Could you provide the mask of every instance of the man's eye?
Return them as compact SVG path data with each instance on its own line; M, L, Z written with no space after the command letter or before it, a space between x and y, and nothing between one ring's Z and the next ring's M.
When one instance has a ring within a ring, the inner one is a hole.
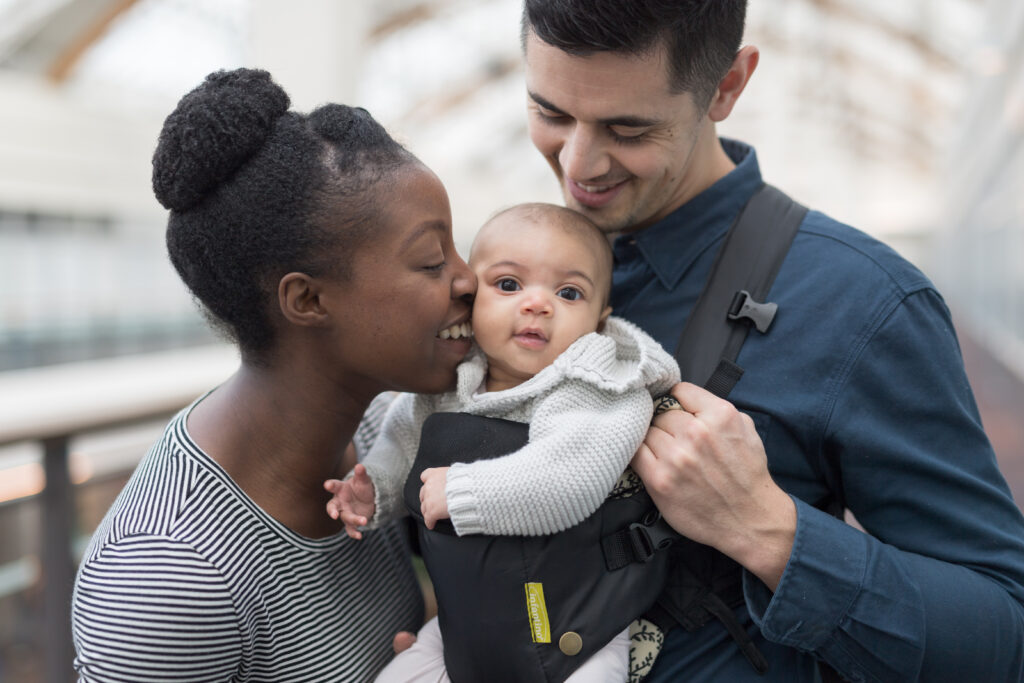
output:
M565 287L558 291L558 296L564 299L571 301L575 301L582 297L582 293L578 289L571 287Z
M447 262L443 261L435 265L425 266L424 269L425 270L433 272L441 271L445 266Z
M559 113L538 107L536 110L537 114L544 120L550 122L559 122L566 119L566 117Z
M625 144L637 143L642 141L645 137L646 131L635 132L634 130L627 133L619 132L611 128L608 128L611 137L616 143Z
M516 291L520 288L518 284L515 280L508 278L503 278L496 283L499 290L505 292L512 292Z

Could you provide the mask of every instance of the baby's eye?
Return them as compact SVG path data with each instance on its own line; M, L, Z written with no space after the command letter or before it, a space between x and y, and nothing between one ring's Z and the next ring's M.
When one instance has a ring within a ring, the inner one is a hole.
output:
M565 287L558 291L558 296L569 301L576 301L582 297L582 293L577 289L573 287Z
M505 292L513 292L519 290L519 284L514 280L510 278L503 278L496 283L499 290Z

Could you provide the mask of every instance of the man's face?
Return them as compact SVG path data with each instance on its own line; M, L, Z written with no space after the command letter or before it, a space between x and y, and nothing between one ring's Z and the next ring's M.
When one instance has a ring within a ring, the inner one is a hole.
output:
M702 168L708 138L714 141L714 128L689 92L673 93L669 87L666 51L663 45L643 57L602 51L580 58L545 43L530 31L526 44L526 78L528 93L528 124L532 142L548 161L560 182L566 205L586 215L606 233L630 232L657 222L707 186Z

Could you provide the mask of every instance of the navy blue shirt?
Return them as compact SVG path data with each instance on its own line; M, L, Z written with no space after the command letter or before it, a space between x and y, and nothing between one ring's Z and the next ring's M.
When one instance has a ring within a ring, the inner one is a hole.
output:
M774 595L755 576L744 573L745 604L736 613L769 661L769 672L759 677L717 620L692 634L679 627L670 632L649 681L818 681L816 656L852 681L1015 681L1024 679L1024 520L997 466L970 389L947 307L927 278L887 246L814 210L806 216L767 298L780 306L768 335L751 332L736 362L746 370L729 399L752 416L765 445L772 477L796 502L798 521L791 557ZM685 319L697 299L725 233L762 180L753 148L723 139L723 147L737 165L733 171L653 227L615 240L613 312L640 325L670 351L675 350ZM813 507L837 490L867 534Z

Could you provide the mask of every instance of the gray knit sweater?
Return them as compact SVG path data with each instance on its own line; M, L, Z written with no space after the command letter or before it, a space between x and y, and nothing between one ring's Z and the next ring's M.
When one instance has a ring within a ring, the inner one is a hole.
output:
M418 449L421 425L434 412L463 412L529 423L529 440L523 448L496 459L454 464L447 474L446 495L452 522L458 534L538 535L555 533L578 524L598 509L643 441L653 413L652 397L666 393L680 379L676 361L641 329L621 319L610 316L603 331L582 336L537 375L516 387L496 392L483 391L488 363L477 347L459 367L456 391L438 395L401 395L391 404L379 437L363 462L376 488L376 511L370 526L377 526L406 513L401 493Z

